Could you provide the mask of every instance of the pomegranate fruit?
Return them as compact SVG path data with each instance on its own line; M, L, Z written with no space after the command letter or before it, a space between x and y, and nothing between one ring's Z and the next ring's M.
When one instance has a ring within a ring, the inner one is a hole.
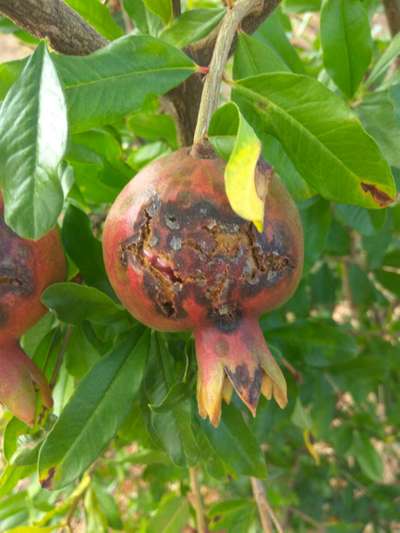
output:
M192 157L189 148L184 148L153 163L141 170L119 195L109 213L104 227L103 246L106 269L112 285L121 301L134 317L152 328L164 331L193 330L198 364L198 401L200 416L209 417L214 426L219 424L222 397L229 402L233 387L254 415L261 392L268 398L274 397L281 408L287 404L286 382L280 369L270 353L258 322L259 315L280 305L292 295L301 275L303 260L303 233L297 209L282 183L265 162L260 160L256 172L257 181L267 183L268 189L265 204L264 230L260 234L253 224L240 218L231 209L224 188L224 161L210 154L203 158Z
M66 273L66 263L58 231L54 229L38 241L31 241L20 238L5 224L3 216L4 206L0 196L0 401L11 410L13 414L31 426L35 417L35 386L39 389L43 403L48 407L52 406L51 392L44 376L28 356L20 348L18 338L40 318L46 311L40 300L41 294L46 287L52 283L64 280Z

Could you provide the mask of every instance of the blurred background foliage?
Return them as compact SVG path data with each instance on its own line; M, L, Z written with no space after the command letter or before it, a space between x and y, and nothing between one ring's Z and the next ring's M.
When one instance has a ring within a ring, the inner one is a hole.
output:
M69 280L86 282L73 291L68 284L46 292L44 302L57 313L49 313L21 340L26 351L45 371L54 386L55 411L32 430L4 410L0 419L3 448L0 458L0 532L29 525L35 528L15 531L66 531L187 532L196 530L195 509L199 510L199 492L210 531L245 532L261 531L249 477L263 479L267 500L284 531L345 533L400 531L400 439L400 204L379 211L330 202L315 193L284 152L264 138L264 151L281 175L300 208L306 238L304 277L294 297L283 307L262 318L262 326L273 353L285 371L289 389L289 406L284 410L262 399L254 420L236 400L224 407L221 425L216 430L198 417L194 398L196 366L190 334L160 334L147 331L118 306L104 272L100 244L102 225L110 204L133 175L149 162L179 147L175 123L153 95L134 112L110 124L72 134L64 160L62 184L67 200L61 218L62 238L69 261ZM352 51L359 80L349 85L330 54L329 37L335 36L336 15L322 17L320 0L284 0L280 8L251 36L242 35L229 69L234 78L277 70L295 71L317 79L348 102L379 146L400 185L400 89L397 62L400 40L391 36L381 1L349 1L364 12L366 23L358 30L363 37ZM116 39L126 31L149 33L179 48L207 34L220 21L223 5L219 0L186 0L180 22L171 22L161 3L149 0L109 1L106 6L96 1L70 0L66 2L108 39ZM0 21L0 58L7 44L21 43L21 55L32 52L38 41L4 17ZM43 490L38 482L37 463L42 442L62 411L64 416L41 451L40 476L48 477L51 465L58 464L54 491ZM20 72L20 61L0 64L0 101ZM122 366L111 376L117 386L102 382L110 351ZM135 352L133 371L144 378L141 384L128 371L133 362L123 353L127 343ZM123 393L134 386L138 392L132 406ZM77 440L98 440L96 457L92 448ZM107 446L113 422L118 425L116 437ZM186 10L198 10L196 20L185 18ZM96 407L85 412L85 399ZM323 2L327 11L333 2Z

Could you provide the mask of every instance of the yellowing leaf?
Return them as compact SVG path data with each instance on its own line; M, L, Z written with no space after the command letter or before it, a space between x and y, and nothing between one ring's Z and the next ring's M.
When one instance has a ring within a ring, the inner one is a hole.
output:
M226 141L233 140L233 149L230 142L228 150L229 156L225 171L225 185L226 193L232 208L240 217L253 222L260 233L263 229L264 213L264 200L257 195L255 175L257 163L261 152L261 143L251 127L242 116L238 107L233 103L228 103L217 111L213 117L209 132L210 141L219 153L221 146L220 140L224 137ZM224 151L225 158L228 155Z
M321 465L320 464L320 457L318 452L312 442L310 437L310 431L306 429L303 433L304 442L307 449L310 454L313 458L317 466Z

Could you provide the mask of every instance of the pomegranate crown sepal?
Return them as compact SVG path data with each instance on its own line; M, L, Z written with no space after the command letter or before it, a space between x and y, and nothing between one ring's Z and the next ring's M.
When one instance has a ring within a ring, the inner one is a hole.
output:
M34 425L35 419L35 410L36 400L35 388L39 389L40 395L43 403L46 407L51 408L53 403L51 396L51 390L42 373L29 357L25 354L19 346L17 339L10 339L8 342L2 342L0 349L0 402L4 404L18 418L30 426Z
M287 403L287 388L285 379L280 368L271 354L256 318L251 317L242 319L233 331L222 331L214 326L202 327L194 330L198 368L197 397L200 416L208 418L215 427L219 424L221 413L221 404L223 398L229 404L234 389L238 395L255 417L260 394L264 395L268 400L274 398L280 407L284 408Z

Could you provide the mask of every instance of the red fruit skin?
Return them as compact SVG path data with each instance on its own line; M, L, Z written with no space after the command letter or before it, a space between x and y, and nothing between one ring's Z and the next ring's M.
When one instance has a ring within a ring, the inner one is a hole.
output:
M158 330L175 331L190 329L214 320L210 303L199 298L199 283L190 281L200 270L205 280L203 291L222 280L227 264L223 243L215 250L213 231L204 227L219 218L216 222L229 225L231 233L224 234L233 257L228 266L229 272L225 274L232 282L227 295L221 295L221 305L240 302L240 314L257 316L280 305L292 295L301 276L303 259L303 236L297 209L284 187L276 176L272 177L265 205L264 233L260 235L252 224L234 214L226 197L224 185L224 162L219 159L194 159L188 149L184 148L147 166L123 189L110 210L105 225L103 239L104 258L108 275L117 294L126 308L140 321ZM156 284L146 278L146 269L129 253L129 242L139 241L147 223L142 211L156 210L156 202L161 201L161 207L150 223L157 228L151 236L159 241L156 245L147 247L147 253L157 270L173 281L174 277L184 278L183 296L178 297L178 312L171 316L155 303L151 294L157 293ZM250 283L238 282L246 269L246 261L254 261L249 256L249 240L254 241L253 252L268 250L270 261L283 248L290 265L283 276L264 275L258 284L248 275ZM173 237L180 238L183 244L179 250L174 250L170 243ZM169 215L175 218L169 226L180 225L176 230L167 227L165 219ZM211 212L208 216L200 212L202 208Z
M282 183L265 162L258 162L256 181L269 183L265 204L264 232L259 233L253 224L240 218L232 211L225 192L224 177L225 163L220 158L194 158L187 147L147 165L123 190L109 212L104 228L103 247L106 270L115 292L132 315L150 327L164 331L195 330L200 387L198 393L200 412L209 416L214 425L218 424L220 409L207 396L221 397L225 374L253 413L261 390L270 388L269 382L263 384L264 371L276 386L274 396L281 406L286 402L286 384L279 368L270 355L257 322L258 316L284 303L294 292L301 276L303 261L303 233L297 209ZM224 343L228 347L223 356L213 348ZM268 359L268 363L262 364L263 357Z
M3 216L4 206L0 196L0 401L9 407L13 414L29 424L33 424L35 404L34 384L39 387L43 402L47 406L51 407L51 392L43 376L30 359L20 349L17 340L24 332L32 326L45 314L46 310L40 300L43 290L52 283L64 280L66 275L66 263L58 231L54 229L38 241L30 241L19 237L5 224Z

